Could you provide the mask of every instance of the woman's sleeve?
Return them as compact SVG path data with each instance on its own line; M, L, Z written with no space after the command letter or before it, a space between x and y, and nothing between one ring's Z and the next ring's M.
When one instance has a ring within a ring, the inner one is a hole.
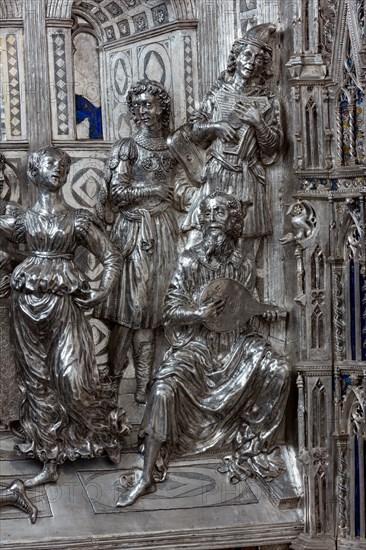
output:
M76 230L80 243L97 257L104 267L102 278L99 288L105 290L110 290L116 281L121 268L122 259L117 249L105 234L96 218L90 212L83 210L78 210L76 213Z

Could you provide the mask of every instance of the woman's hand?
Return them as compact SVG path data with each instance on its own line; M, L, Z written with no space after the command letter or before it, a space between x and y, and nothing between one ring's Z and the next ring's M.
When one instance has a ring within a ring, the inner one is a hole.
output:
M73 298L76 304L82 309L89 309L95 306L101 302L106 298L108 294L105 290L101 289L89 289L87 290L81 290L74 294Z

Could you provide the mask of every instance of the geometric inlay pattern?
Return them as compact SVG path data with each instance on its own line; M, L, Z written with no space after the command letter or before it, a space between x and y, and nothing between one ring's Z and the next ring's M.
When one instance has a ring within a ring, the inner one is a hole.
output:
M101 320L91 317L90 316L89 321L92 328L93 335L93 339L95 351L96 359L98 366L101 365L107 364L108 360L107 350L110 333L110 331L105 324Z
M68 105L67 82L66 63L65 40L65 35L61 33L52 34L53 48L55 87L56 99L57 119L57 129L58 135L69 135L69 112Z
M163 26L174 20L174 12L171 7L171 0L159 3L158 0L74 0L73 4L74 8L80 9L81 8L88 13L95 21L98 27L102 27L107 41L111 41L122 38L134 33L139 33L147 31L152 25L157 26ZM176 0L181 4L185 3L181 0ZM214 0L204 0L211 3ZM153 3L151 7L147 4Z
M18 59L17 42L16 36L13 34L6 35L7 62L8 66L9 92L10 114L10 130L11 136L18 137L22 135L21 122L21 99L20 92L19 69Z
M194 107L193 84L193 73L192 50L192 45L191 36L184 36L184 71L185 91L186 109L187 119L191 116L195 109Z
M71 188L72 197L79 207L93 209L97 201L98 194L100 190L101 183L103 180L103 172L101 168L84 164L80 170L79 169L72 179Z
M149 51L146 55L144 59L144 78L149 79L153 79L164 85L166 84L166 70L163 58L159 54L157 51Z
M217 470L218 464L208 464L178 465L172 464L168 478L163 484L157 484L157 491L147 495L134 505L134 512L159 511L175 509L185 510L198 508L254 504L259 502L246 481L241 481L235 485L227 483L224 477ZM95 514L116 513L125 513L125 508L116 508L115 502L123 489L120 483L124 476L129 476L129 471L125 470L78 471L78 475Z

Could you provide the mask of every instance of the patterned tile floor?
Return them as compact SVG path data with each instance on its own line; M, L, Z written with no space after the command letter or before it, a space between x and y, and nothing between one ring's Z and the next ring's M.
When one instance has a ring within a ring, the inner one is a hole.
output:
M126 509L114 508L114 502L121 488L119 480L136 464L136 454L129 452L123 455L120 466L116 467L104 459L66 463L60 467L60 476L57 484L39 488L29 492L30 499L40 508L39 520L32 526L26 516L14 509L8 507L0 509L1 548L16 550L31 549L95 550L134 549L138 550L159 548L175 550L192 548L203 550L222 548L244 548L256 550L258 542L290 542L302 529L302 518L296 509L279 510L272 504L256 482L252 480L234 486L228 485L217 471L218 460L212 457L189 459L173 462L170 471L169 480L160 486L155 494L146 496L133 506ZM12 436L8 433L2 433L0 448L0 485L7 485L11 479L18 477L23 479L39 471L41 465L32 459L25 460L14 453Z

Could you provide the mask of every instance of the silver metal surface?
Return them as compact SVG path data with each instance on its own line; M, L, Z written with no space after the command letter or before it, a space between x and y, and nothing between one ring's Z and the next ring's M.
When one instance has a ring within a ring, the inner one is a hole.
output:
M164 480L170 456L201 453L214 448L232 445L233 453L225 457L219 471L227 474L232 483L251 477L259 476L269 480L283 473L285 467L276 444L276 437L284 412L288 395L290 370L285 358L275 353L264 339L254 332L248 324L238 327L235 323L230 332L217 331L217 324L224 313L226 304L221 291L213 295L207 294L207 285L232 279L231 286L243 285L247 291L236 295L237 301L245 300L247 292L253 292L253 270L250 262L241 252L238 243L242 230L243 212L241 202L231 195L215 192L201 202L199 214L203 239L198 245L184 251L180 257L167 293L164 312L166 333L172 347L165 356L161 367L154 376L139 434L144 441L144 465L142 474L133 488L118 498L116 506L129 506L141 496L157 489L154 482Z
M114 326L110 340L109 357L112 378L119 380L127 365L127 353L132 343L137 386L135 398L138 403L144 403L146 399L146 387L150 379L155 349L155 331L162 325L162 310L165 293L175 262L177 253L178 227L174 201L174 188L177 163L168 150L166 141L170 122L170 97L162 86L154 81L145 80L135 84L128 90L127 103L139 131L131 137L127 137L114 144L106 170L106 186L102 191L98 211L103 219L111 224L110 238L120 252L121 273L116 286L104 303L95 311L94 315L112 322Z
M275 31L274 24L263 24L253 28L239 40L234 41L229 57L227 69L221 74L217 82L203 100L199 109L190 117L190 128L191 140L201 148L208 149L202 176L201 190L195 194L187 217L183 225L185 231L198 227L197 214L200 201L211 192L218 191L230 192L241 200L250 203L243 227L243 236L257 238L272 233L272 223L265 192L265 166L275 162L281 149L283 138L279 110L279 104L264 81L269 72L272 58L272 49L270 45L270 37ZM183 154L183 167L188 165ZM197 176L191 180L197 180Z
M23 481L16 479L7 487L0 487L0 508L7 506L14 506L27 513L32 524L36 522L37 516L37 509L28 498L26 494L25 487Z
M127 429L123 423L123 415L118 416L115 404L102 394L95 362L91 330L83 312L105 298L115 282L119 269L118 254L88 211L70 209L65 203L61 191L66 182L70 165L70 157L60 149L46 147L29 156L28 175L36 187L38 196L33 207L0 217L0 231L16 242L25 244L27 256L15 269L10 277L12 335L22 395L20 409L21 442L16 445L20 452L38 459L43 463L43 472L24 482L27 487L58 480L57 466L68 459L87 458L107 454L115 463L120 460L121 435ZM99 258L105 268L99 289L92 289L74 263L75 249L80 245L85 246Z
M290 545L295 550L366 549L365 496L366 273L365 244L366 59L365 0L155 0L149 3L138 0L8 0L0 2L0 153L1 223L0 250L0 426L13 431L1 434L0 451L2 496L14 505L0 508L1 543L6 549L137 548L206 549L236 547L273 548ZM73 157L69 178L51 202L27 177L28 153L52 142ZM244 227L231 249L219 226L202 240L201 227L210 222L200 215L201 200L218 190L242 200ZM76 139L89 133L90 118L83 121L83 132L77 131L74 95L80 84L80 68L90 98L96 84L103 128L103 139ZM87 62L75 63L73 44L88 45L87 33L98 48L91 72ZM133 426L121 450L125 408ZM144 77L153 88L136 90L135 84ZM39 509L35 526L29 523L33 505ZM58 466L65 458L94 457ZM107 451L118 465L97 458ZM18 477L30 486L27 501ZM264 430L252 420L263 414ZM95 319L87 305L98 302ZM95 207L106 233L92 213ZM35 202L42 208L32 219ZM13 438L23 453L16 455ZM244 378L250 370L255 384ZM289 398L283 411L290 376ZM16 369L22 390L19 397ZM39 475L39 458L45 467Z

